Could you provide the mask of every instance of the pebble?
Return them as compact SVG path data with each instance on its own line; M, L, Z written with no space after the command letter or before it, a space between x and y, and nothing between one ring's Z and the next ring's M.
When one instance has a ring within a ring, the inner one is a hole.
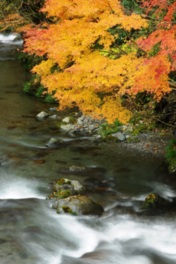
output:
M48 117L52 119L57 119L59 117L55 114Z
M41 120L42 119L47 118L45 117L49 116L49 114L43 111L39 113L39 115L38 113L36 117Z
M58 140L55 138L51 138L46 144L47 147L51 146L57 142Z
M118 132L111 135L116 138L120 141L124 141L126 138L126 137L122 132Z
M62 123L63 122L68 124L70 121L70 117L66 117L62 119Z

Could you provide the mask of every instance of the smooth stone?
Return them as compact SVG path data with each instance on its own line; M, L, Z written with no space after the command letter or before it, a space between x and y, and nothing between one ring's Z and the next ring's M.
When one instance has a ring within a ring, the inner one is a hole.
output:
M82 166L73 165L69 167L69 171L76 172L77 172L80 171L78 172L85 170L86 168Z
M126 138L126 137L122 132L118 132L111 135L116 138L120 141L124 141Z
M59 141L55 138L51 138L46 144L47 147L51 146L58 142Z
M56 107L52 107L48 109L51 111L57 111L57 108Z
M75 130L76 126L72 124L61 124L60 128L63 130L67 131L68 132L72 130Z
M52 119L57 119L58 116L55 114L48 117Z
M64 199L60 199L55 202L52 207L54 209L56 209L57 213L61 214L66 213L74 215L95 215L100 216L102 215L104 211L102 206L94 201L88 197L83 195L73 195L75 196L71 196Z
M91 132L96 129L95 125L89 125L88 128L89 131Z
M83 115L77 119L77 123L80 125L83 125L84 123L85 116Z
M70 121L70 117L66 117L62 119L62 123L63 122L68 124Z
M39 119L43 119L49 115L49 114L43 111L39 113L39 115L38 113L36 117Z
M55 181L54 182L52 188L52 194L47 197L50 199L54 199L52 198L61 199L66 198L74 195L83 193L83 192L85 189L78 181L74 180L70 180L66 178L62 178Z

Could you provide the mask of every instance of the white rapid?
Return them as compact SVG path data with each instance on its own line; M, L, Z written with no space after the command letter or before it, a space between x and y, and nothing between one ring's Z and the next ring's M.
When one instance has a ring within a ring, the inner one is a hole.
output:
M23 41L20 35L16 33L9 34L5 33L0 33L0 61L8 60L12 60L14 59L16 54L16 50L18 50L23 45Z
M38 189L44 187L39 181L33 181L29 179L24 179L13 174L14 173L9 173L5 172L1 174L0 183L1 186L0 199L21 199L34 198L43 199L46 197L40 193Z
M1 33L0 36L0 42L1 44L16 45L21 45L23 44L23 40L22 40L20 35L17 33L13 33L9 34L5 33Z
M43 184L44 191L41 191L41 186L38 181L25 179L12 174L4 174L0 175L1 181L0 206L1 215L0 226L0 242L3 246L0 248L1 264L20 264L101 264L172 264L176 263L176 235L175 237L176 224L174 215L165 218L159 217L143 217L131 216L128 214L115 214L113 209L107 209L103 216L99 218L90 216L82 217L78 217L66 215L58 215L55 211L51 209L50 201L45 200L47 189L45 184ZM5 243L8 247L4 247Z

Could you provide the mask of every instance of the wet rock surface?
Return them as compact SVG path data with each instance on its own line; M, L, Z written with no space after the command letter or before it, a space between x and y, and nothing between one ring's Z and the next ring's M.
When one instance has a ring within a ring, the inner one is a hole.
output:
M169 205L170 203L170 202L160 196L160 195L156 193L152 193L150 194L146 197L142 207L144 209L152 209L159 208L157 209L161 208L159 209L163 208L163 209Z
M54 110L44 111L38 114L42 116L39 120L46 120L54 115L56 117L52 120L58 120L58 130L72 137L83 136L90 136L96 141L108 141L111 145L111 142L121 144L123 148L125 148L129 151L138 151L144 155L151 155L163 157L165 156L166 147L171 139L174 137L171 131L167 130L163 132L158 130L152 132L148 131L143 131L136 134L135 128L139 129L137 124L136 127L131 124L123 125L119 125L115 131L117 132L110 131L112 132L103 131L102 134L102 129L104 120L96 120L89 116L82 115L81 113L77 112L69 116L62 118L59 115L56 108L52 108ZM58 138L50 138L45 146L52 147L58 146L61 142L56 139ZM43 114L43 113L47 114L43 117ZM143 123L138 125L142 125Z
M102 206L99 204L95 202L90 198L88 196L80 195L74 195L76 196L71 196L64 199L60 199L56 200L52 206L53 209L56 209L56 212L59 213L68 213L74 215L94 215L101 216L103 212L104 211Z
M52 199L52 208L56 210L56 212L60 214L67 213L73 215L96 215L100 216L103 212L103 207L84 194L85 189L78 181L74 180L70 180L65 178L61 178L54 182L52 188L52 194L47 197L48 199Z
M101 120L93 119L93 118L89 116L82 115L79 117L75 117L77 116L71 117L66 117L62 119L61 126L60 125L61 130L62 130L70 134L87 134L89 135L96 134L102 121ZM77 115L79 115L78 112Z
M172 212L175 213L176 204L176 200L174 196L172 199L166 199L162 197L162 196L157 193L151 193L147 195L141 207L142 211L139 213L142 215L154 215L156 216L162 214L171 214Z
M58 198L56 199L65 198L76 194L80 194L84 192L84 188L78 181L74 180L70 180L66 178L62 178L58 180L56 180L53 184L52 189L53 191L49 198Z

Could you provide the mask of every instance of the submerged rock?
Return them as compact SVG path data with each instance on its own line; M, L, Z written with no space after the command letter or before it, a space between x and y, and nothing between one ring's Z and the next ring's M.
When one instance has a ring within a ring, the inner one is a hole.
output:
M62 140L55 138L50 138L49 141L44 145L47 147L48 147L54 148L59 146L64 142Z
M69 171L72 172L81 172L87 169L83 166L73 165L72 164L69 168Z
M74 215L98 215L98 216L102 215L103 211L104 211L102 206L94 201L88 197L83 195L73 195L75 196L68 197L64 199L60 199L56 200L52 207L52 208L56 209L57 213L68 213Z
M47 148L48 147L55 145L58 141L56 138L50 138L50 139L46 144Z

